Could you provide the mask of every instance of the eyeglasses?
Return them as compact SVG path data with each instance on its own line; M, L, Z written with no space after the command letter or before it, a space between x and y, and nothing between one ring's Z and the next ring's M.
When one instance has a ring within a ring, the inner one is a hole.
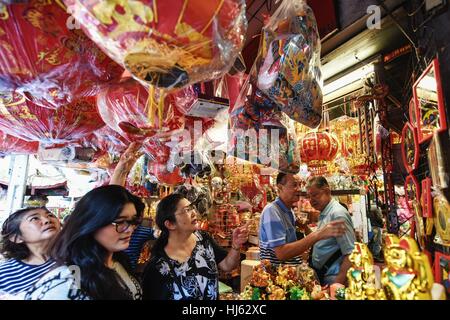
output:
M121 233L122 233L128 230L130 226L136 227L142 223L142 219L140 218L134 218L130 220L126 220L118 222L112 222L111 224L115 226L116 232Z
M197 212L196 203L194 203L196 202L192 203L188 206L185 207L180 210L182 211L177 214L188 214L193 211Z

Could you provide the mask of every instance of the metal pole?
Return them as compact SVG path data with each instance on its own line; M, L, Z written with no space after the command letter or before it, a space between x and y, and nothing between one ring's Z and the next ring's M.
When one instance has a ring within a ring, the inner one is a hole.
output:
M28 174L29 162L29 155L16 155L11 157L10 168L10 178L8 188L6 208L6 212L8 215L12 213L23 206L24 198L26 191L26 186Z

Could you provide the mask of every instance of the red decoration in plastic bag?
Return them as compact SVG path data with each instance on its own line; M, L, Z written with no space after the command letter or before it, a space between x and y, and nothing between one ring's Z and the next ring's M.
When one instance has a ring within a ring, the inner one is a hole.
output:
M9 101L3 99L2 104L3 111L0 115L0 129L7 133L29 141L39 141L45 144L65 143L78 140L90 134L96 130L104 126L104 124L97 111L95 98L91 97L85 98L66 105L55 110L39 106L27 100L22 96L18 94L14 94Z
M0 92L10 92L15 90L26 95L26 97L39 105L51 108L56 108L73 102L81 98L96 95L102 84L120 76L124 70L109 58L89 39L85 36L81 30L68 30L73 19L69 14L61 1L47 1L31 0L26 3L20 3L3 6L2 16L0 20Z
M194 138L194 121L200 121L202 134L215 122L210 119L203 119L183 116L173 105L171 97L167 97L164 101L164 105L161 119L162 127L161 131L158 130L159 124L158 114L154 116L153 123L150 123L148 111L148 100L149 94L147 89L134 79L129 78L109 86L100 92L97 99L98 109L102 118L108 126L129 141L139 141L144 142L144 148L149 155L153 157L153 160L162 163L167 162L170 154L170 147L165 143L161 142L159 138L151 138L157 134L157 136L165 135L168 137L172 134L181 133L183 129L188 129L192 141ZM158 101L159 97L155 96L153 100L155 105Z
M168 1L144 0L140 1L112 0L64 0L71 10L88 36L114 60L128 69L133 76L154 85L167 88L183 86L220 77L232 66L244 43L244 36L246 32L245 5L244 0L174 0Z
M150 161L149 161L147 169L149 174L153 176L157 179L160 184L173 185L177 185L183 183L185 179L181 176L180 170L177 166L173 171L174 172L169 172L165 164L157 163Z
M0 156L4 156L10 154L33 154L37 153L39 146L39 142L34 141L30 142L21 139L7 134L1 131L0 132Z

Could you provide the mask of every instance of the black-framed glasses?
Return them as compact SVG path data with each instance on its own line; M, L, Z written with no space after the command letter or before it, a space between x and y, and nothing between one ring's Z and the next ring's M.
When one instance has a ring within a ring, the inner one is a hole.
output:
M135 228L142 223L142 219L140 218L134 218L130 220L125 220L117 222L112 222L111 224L115 226L116 232L121 233L122 233L128 230L130 226L133 226Z

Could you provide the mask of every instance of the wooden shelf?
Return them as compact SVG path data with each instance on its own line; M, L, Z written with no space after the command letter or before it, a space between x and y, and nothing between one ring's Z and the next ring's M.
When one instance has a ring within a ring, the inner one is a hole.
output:
M348 195L360 195L360 190L354 189L356 190L332 190L331 193L333 196ZM306 192L301 192L301 196L305 197L307 196Z

